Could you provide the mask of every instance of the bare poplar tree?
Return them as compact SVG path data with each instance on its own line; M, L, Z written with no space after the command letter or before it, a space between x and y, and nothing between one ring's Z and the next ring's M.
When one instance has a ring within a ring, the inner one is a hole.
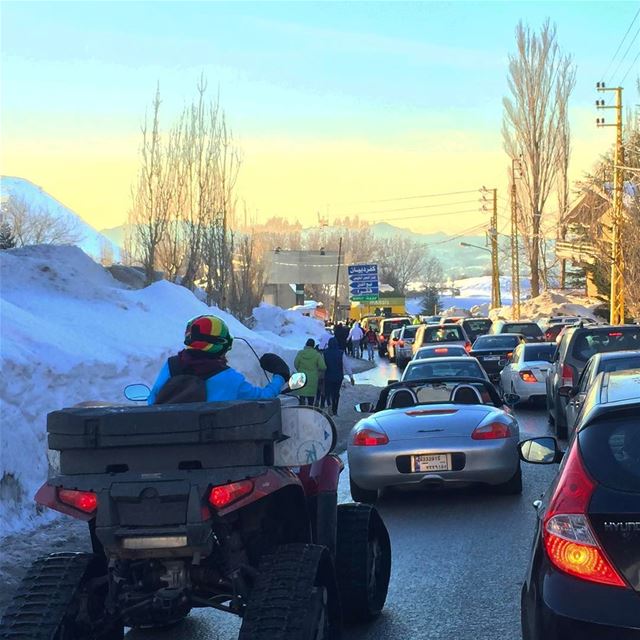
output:
M11 231L12 235L17 246L44 244L76 244L82 240L83 236L78 222L72 218L57 215L47 209L40 207L34 207L22 197L11 195L2 201L1 218Z
M547 19L538 34L534 33L520 22L516 29L517 54L509 56L508 86L511 96L503 99L504 113L502 130L505 150L511 158L521 157L523 173L520 183L522 210L523 234L531 275L531 294L536 297L540 292L540 256L544 241L542 234L542 220L550 193L555 183L558 167L563 131L568 135L568 128L561 126L560 121L567 118L566 106L575 82L575 68L569 55L562 54L557 43L555 27Z
M171 181L167 179L168 167L167 155L164 151L161 139L159 115L161 101L159 85L154 96L152 121L150 127L146 117L141 129L143 138L141 152L142 164L137 184L133 192L133 203L129 216L133 237L132 247L144 267L146 284L153 282L157 259L158 247L166 231L173 200Z

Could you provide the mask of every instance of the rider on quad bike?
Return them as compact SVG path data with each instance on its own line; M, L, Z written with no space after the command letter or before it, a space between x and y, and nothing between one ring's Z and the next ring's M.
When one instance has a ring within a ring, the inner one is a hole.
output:
M184 342L186 348L167 360L160 371L148 397L148 404L165 404L173 402L205 401L252 400L268 399L276 397L289 378L289 368L281 358L274 354L265 354L259 362L264 370L273 374L273 379L263 388L252 385L246 381L243 375L229 366L226 359L226 354L232 347L233 339L225 322L214 315L202 315L192 319L186 326ZM197 379L188 380L183 376L187 376ZM198 384L197 377L205 383Z
M388 531L373 505L337 503L338 480L344 464L331 452L337 433L330 418L314 407L302 407L293 399L237 400L252 392L263 398L275 395L288 375L283 361L272 354L260 360L275 376L266 388L252 387L236 372L225 367L222 357L232 343L225 326L209 318L197 318L188 326L187 347L172 373L171 358L154 384L155 402L152 406L82 406L51 412L47 418L49 449L59 452L59 473L49 478L35 496L37 503L87 523L93 553L54 553L33 561L0 622L0 640L122 640L125 627L160 627L180 621L195 607L210 607L242 617L239 640L339 640L343 621L365 621L377 615L384 606L390 575L391 555ZM293 374L284 392L304 385L303 374ZM195 356L212 345L218 357ZM147 400L129 389L125 393L130 400Z

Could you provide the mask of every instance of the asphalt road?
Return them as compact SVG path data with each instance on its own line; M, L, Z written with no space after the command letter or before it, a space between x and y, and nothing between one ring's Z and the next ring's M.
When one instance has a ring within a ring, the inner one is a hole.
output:
M524 465L524 491L522 496L497 496L481 490L417 494L385 495L378 506L390 533L393 551L392 578L385 611L377 620L364 627L348 629L344 637L351 640L519 640L519 593L526 567L535 518L532 503L545 490L554 474L555 467ZM209 640L235 640L240 622L222 613L200 610L172 629L152 632L132 631L128 635L129 640L175 640L182 638ZM522 435L544 435L548 428L544 408L516 408ZM399 375L393 365L384 364L381 368L357 375L360 383L381 384ZM349 500L344 473L341 499Z

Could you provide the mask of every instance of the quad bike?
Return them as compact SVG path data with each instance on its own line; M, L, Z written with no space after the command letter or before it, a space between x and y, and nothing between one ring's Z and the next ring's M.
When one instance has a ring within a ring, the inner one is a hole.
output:
M36 494L37 503L87 522L93 553L54 553L36 560L27 572L0 624L0 639L40 640L121 639L126 627L156 627L176 623L196 607L209 607L241 616L240 640L302 640L339 638L343 621L363 621L375 617L384 606L390 574L391 556L388 532L375 507L362 504L337 504L338 479L344 465L331 452L307 465L304 448L288 449L289 460L282 460L283 424L294 415L335 438L335 426L325 414L283 397L274 400L139 406L99 406L65 409L48 414L47 427L50 449L60 452L60 475L49 478Z

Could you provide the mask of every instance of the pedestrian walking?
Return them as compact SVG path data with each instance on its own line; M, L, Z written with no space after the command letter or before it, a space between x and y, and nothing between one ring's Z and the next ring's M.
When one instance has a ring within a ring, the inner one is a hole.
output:
M344 350L340 348L339 344L336 338L332 338L329 342L328 347L324 354L326 369L324 377L325 383L325 392L331 407L332 414L336 416L338 412L340 393L345 375L349 376L351 384L355 384L353 373L346 357Z
M294 365L297 371L306 374L307 380L305 386L298 390L296 394L299 398L300 404L304 404L313 405L317 394L319 381L321 373L325 371L326 367L325 359L321 353L315 349L315 341L310 337L306 343L304 348L297 354L294 361Z
M352 327L349 333L349 338L352 343L352 354L356 357L362 357L362 341L364 337L364 332L359 321L356 321Z
M349 329L340 322L334 327L334 336L336 339L340 348L344 351L347 347L347 341L349 333Z
M374 355L378 340L376 332L370 327L367 331L365 335L364 341L366 345L368 356L368 360L372 362L374 361Z

